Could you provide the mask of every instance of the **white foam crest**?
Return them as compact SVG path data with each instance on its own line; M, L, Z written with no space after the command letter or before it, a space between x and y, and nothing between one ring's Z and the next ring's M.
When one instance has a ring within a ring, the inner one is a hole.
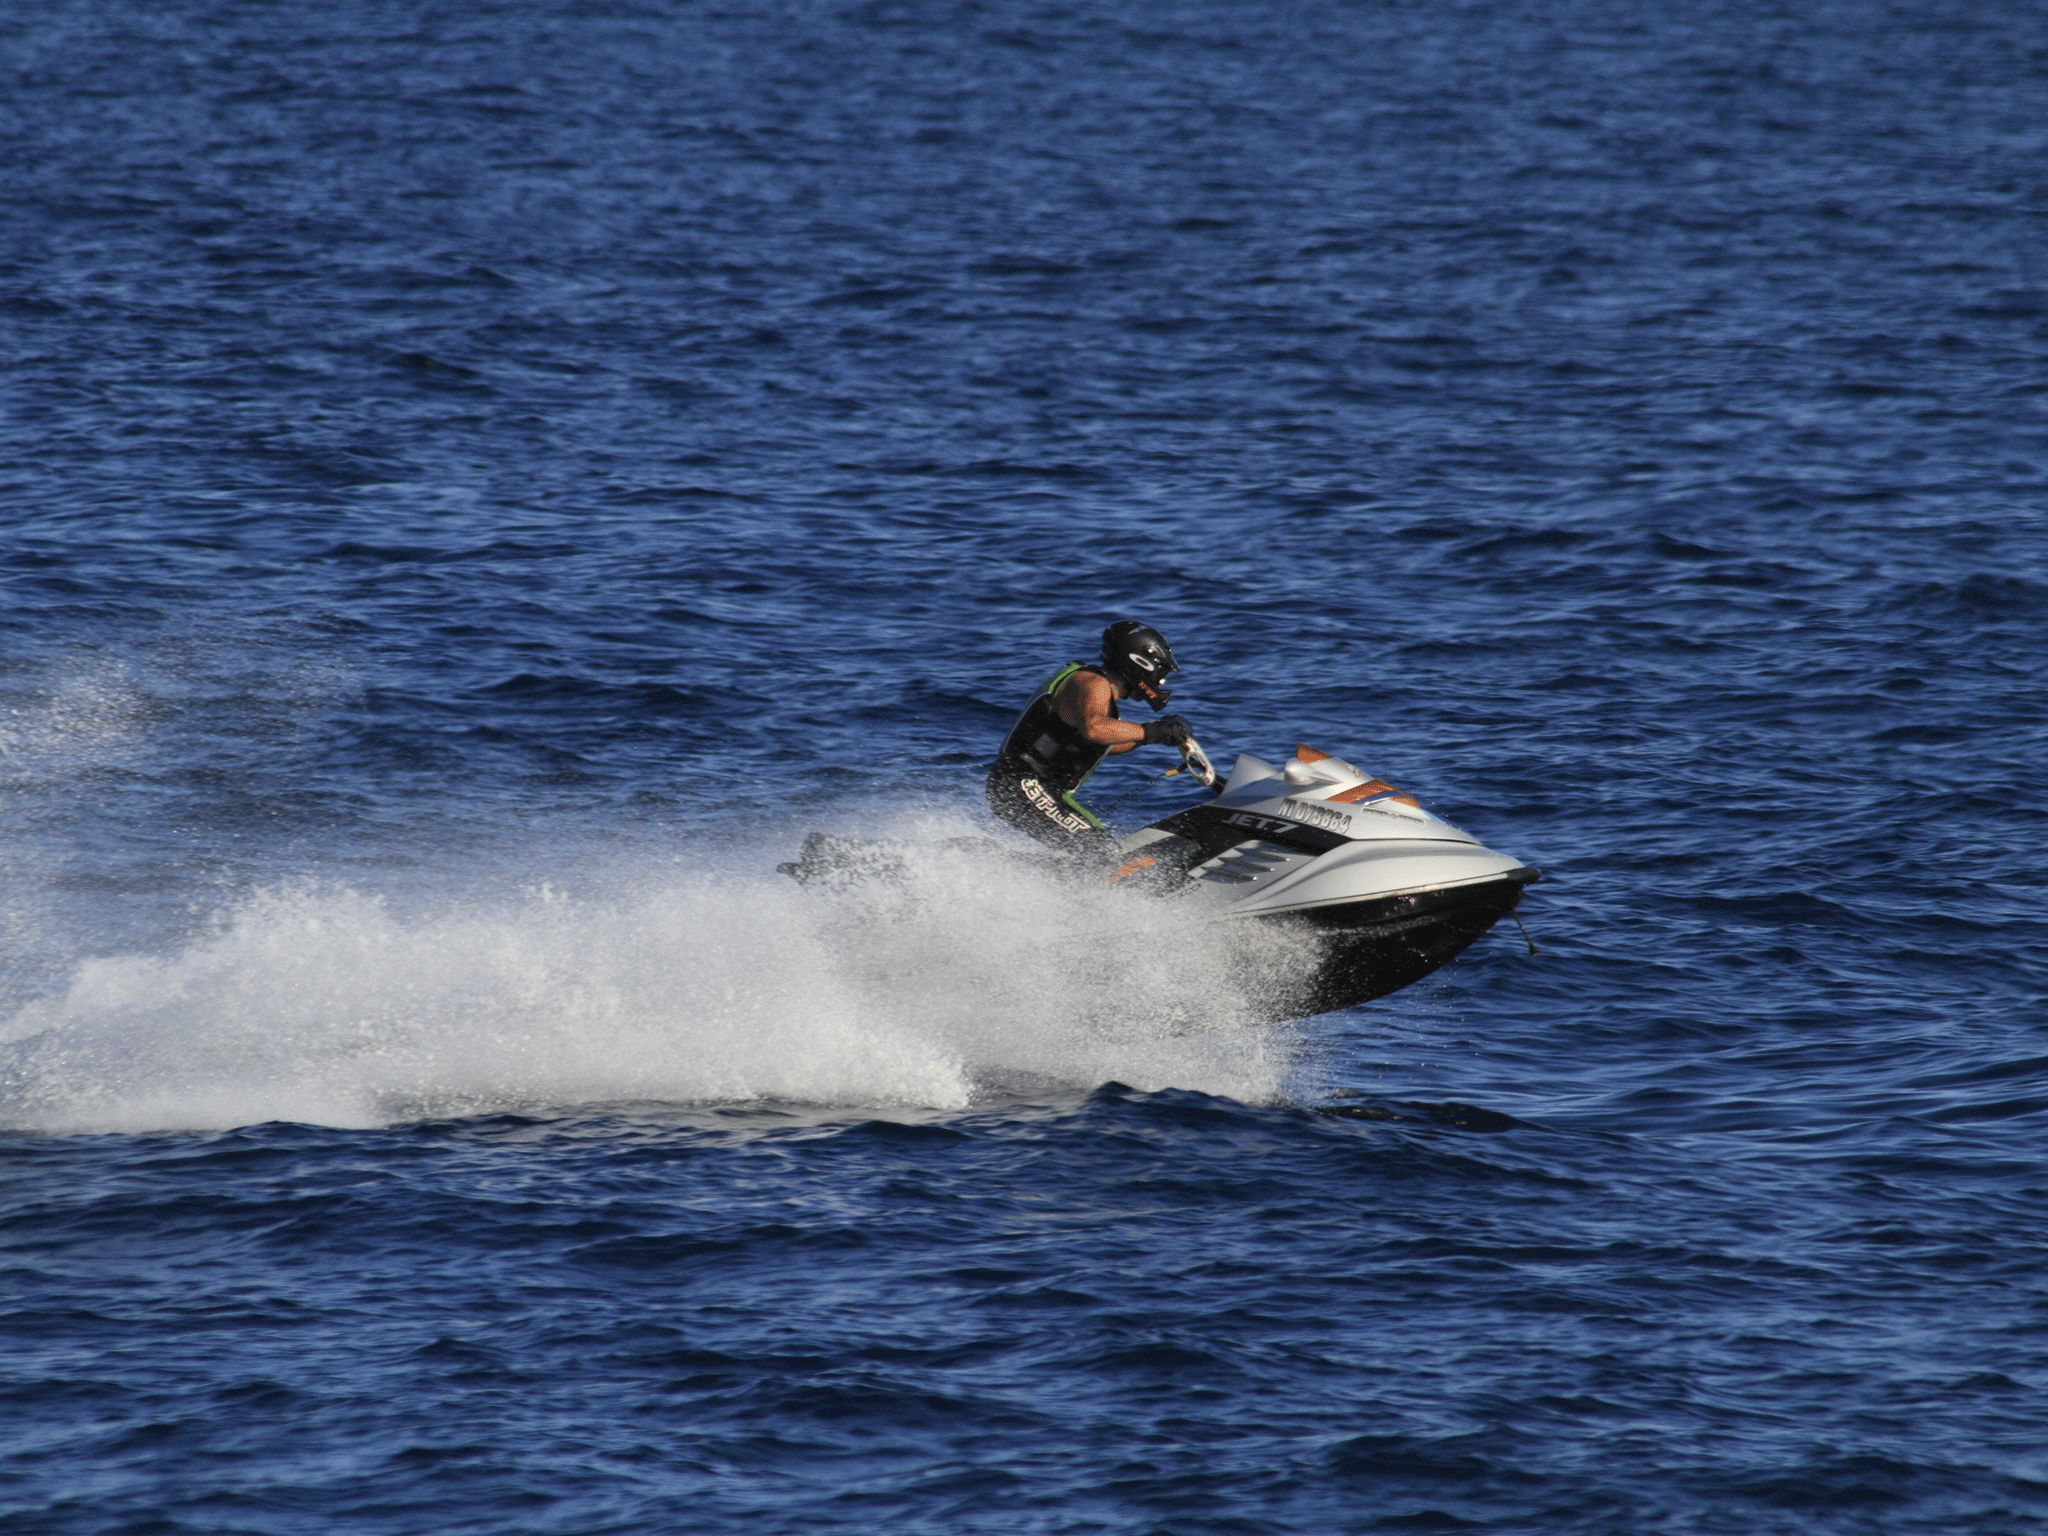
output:
M1278 1096L1289 1062L1289 1034L1257 1024L1258 969L1287 958L1226 943L1165 905L1123 892L1079 891L943 848L914 853L902 878L827 892L761 877L642 875L565 894L546 886L497 899L415 905L343 888L272 889L243 899L206 939L167 956L94 958L78 964L61 994L35 1000L0 1025L0 1126L65 1132L211 1128L278 1120L362 1127L441 1114L618 1101L799 1103L954 1110L1003 1085L1121 1081L1140 1088L1186 1087L1260 1101Z

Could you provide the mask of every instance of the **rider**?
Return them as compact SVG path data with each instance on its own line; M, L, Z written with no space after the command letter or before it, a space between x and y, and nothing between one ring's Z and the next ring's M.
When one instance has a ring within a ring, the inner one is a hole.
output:
M1185 745L1192 737L1187 720L1171 714L1142 725L1120 719L1117 701L1135 696L1162 712L1171 696L1163 686L1166 676L1178 670L1168 643L1156 630L1130 619L1111 624L1102 635L1100 663L1071 662L1049 679L1012 728L986 782L989 807L1001 819L1043 843L1063 851L1110 857L1116 855L1116 839L1074 796L1105 756L1123 754L1142 744Z

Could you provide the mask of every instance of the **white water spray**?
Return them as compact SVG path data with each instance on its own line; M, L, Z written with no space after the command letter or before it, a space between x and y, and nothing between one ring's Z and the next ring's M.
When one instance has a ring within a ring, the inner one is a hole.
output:
M419 902L311 886L256 892L225 913L212 934L172 954L82 960L61 992L32 1001L0 1025L0 1126L61 1132L223 1127L278 1119L360 1127L434 1115L622 1101L749 1102L956 1109L1006 1085L1126 1083L1149 1090L1174 1085L1258 1101L1278 1096L1289 1067L1290 1032L1257 1023L1256 974L1287 956L1253 951L1159 903L1121 891L1080 891L940 848L915 854L905 879L835 892L801 889L771 877L645 875L566 892L545 885L496 899Z

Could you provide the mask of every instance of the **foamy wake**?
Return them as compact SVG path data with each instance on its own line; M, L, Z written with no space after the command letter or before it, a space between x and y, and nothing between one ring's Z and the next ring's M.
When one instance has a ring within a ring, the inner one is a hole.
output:
M60 1132L226 1127L275 1119L359 1127L435 1115L623 1101L797 1103L952 1110L1006 1084L1122 1081L1141 1088L1186 1087L1256 1101L1278 1096L1289 1067L1289 1032L1258 1024L1259 977L1291 962L1275 941L1198 925L1169 905L1120 891L1077 891L939 848L915 854L905 879L824 893L767 876L659 875L559 891L545 886L490 900L399 901L348 889L308 887L257 892L226 913L210 936L174 954L83 960L61 993L33 1002L0 1025L0 1125Z

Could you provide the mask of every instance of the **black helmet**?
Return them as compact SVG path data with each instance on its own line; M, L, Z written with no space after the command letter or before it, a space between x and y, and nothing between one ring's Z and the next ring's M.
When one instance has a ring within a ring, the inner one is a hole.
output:
M1171 694L1163 687L1166 677L1178 670L1169 645L1158 631L1135 621L1125 620L1110 625L1102 635L1101 654L1104 671L1113 679L1123 684L1127 694L1142 698L1157 712L1164 711Z

